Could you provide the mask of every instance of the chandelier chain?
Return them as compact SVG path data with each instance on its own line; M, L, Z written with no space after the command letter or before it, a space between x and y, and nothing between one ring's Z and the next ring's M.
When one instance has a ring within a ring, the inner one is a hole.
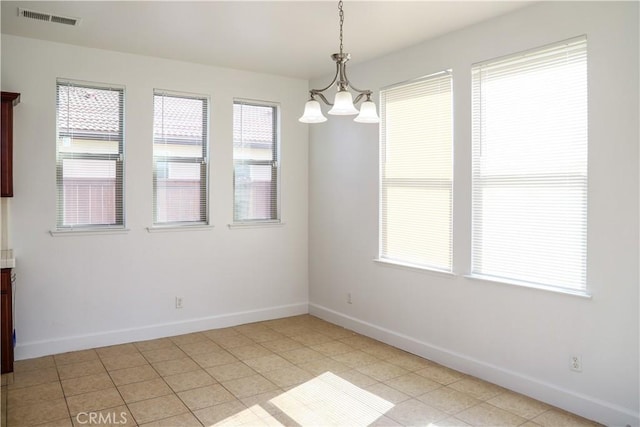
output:
M343 52L343 29L344 17L343 6L343 2L344 1L340 0L338 4L339 15L340 21L340 36L339 34L340 40L340 54L344 53Z

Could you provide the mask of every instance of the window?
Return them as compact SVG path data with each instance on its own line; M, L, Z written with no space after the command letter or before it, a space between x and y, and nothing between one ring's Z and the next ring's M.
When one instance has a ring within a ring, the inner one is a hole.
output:
M234 100L233 129L234 192L234 223L264 221L279 221L278 191L279 167L279 111L276 105L251 101L242 101Z
M585 36L554 45L474 65L472 69L473 91L473 224L472 275L521 284L582 292L586 289L587 184L587 46Z
M443 72L406 84L398 85L381 91L381 147L380 260L451 272L452 268L452 190L453 158L452 77L450 72Z
M208 102L207 97L177 94L155 90L154 98L153 157L154 161L153 176L153 209L154 225L183 225L206 224L208 220L207 209Z
M57 80L57 169L56 173L57 191L57 229L124 227L123 192L123 122L124 88Z

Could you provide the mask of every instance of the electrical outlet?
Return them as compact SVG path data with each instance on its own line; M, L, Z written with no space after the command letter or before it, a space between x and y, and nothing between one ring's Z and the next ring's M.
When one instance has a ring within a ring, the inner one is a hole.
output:
M348 304L352 304L352 295L349 291L349 293L347 293L347 302Z
M570 369L573 371L578 372L582 372L582 361L581 356L577 355L572 355L570 359Z
M176 297L175 300L175 308L178 309L182 309L183 307L183 298L181 297Z

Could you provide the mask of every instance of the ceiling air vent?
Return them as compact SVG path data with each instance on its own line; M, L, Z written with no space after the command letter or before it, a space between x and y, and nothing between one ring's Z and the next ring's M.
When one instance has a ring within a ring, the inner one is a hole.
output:
M54 15L42 12L18 8L18 16L22 17L41 21L50 22L68 25L75 26L79 25L80 19L78 18L61 16L59 15Z

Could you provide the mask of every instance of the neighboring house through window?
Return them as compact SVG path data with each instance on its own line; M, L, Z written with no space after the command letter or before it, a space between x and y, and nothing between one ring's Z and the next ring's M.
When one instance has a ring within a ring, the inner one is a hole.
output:
M57 190L57 229L124 227L123 166L124 147L123 130L124 89L101 84L81 83L59 79L57 83L57 170L56 174Z
M155 89L154 96L153 157L154 161L153 178L153 209L154 225L182 225L207 224L208 218L207 187L208 177L208 100L205 96L179 94Z
M234 223L253 222L276 222L280 220L279 203L279 109L277 105L253 101L235 100L234 104L233 117L233 151L234 173Z

